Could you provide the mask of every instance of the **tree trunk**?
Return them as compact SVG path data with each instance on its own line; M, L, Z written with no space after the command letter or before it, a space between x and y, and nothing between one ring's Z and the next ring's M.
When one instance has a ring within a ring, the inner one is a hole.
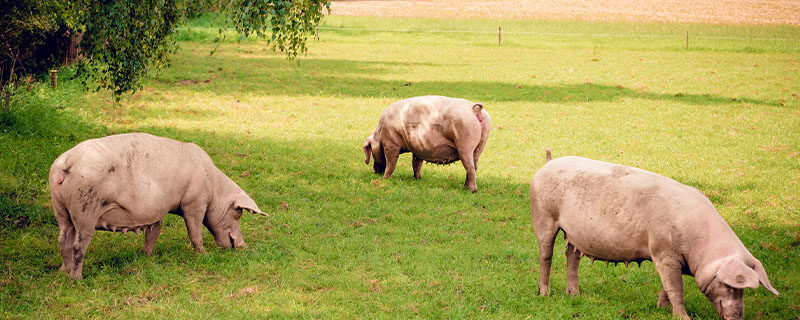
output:
M82 41L84 35L83 32L78 32L70 36L70 43L69 48L66 54L65 60L65 64L73 62L79 59L79 55L81 54L80 46L80 42Z
M4 112L9 112L10 108L10 104L11 92L4 87L3 90L4 92L5 90L5 103Z

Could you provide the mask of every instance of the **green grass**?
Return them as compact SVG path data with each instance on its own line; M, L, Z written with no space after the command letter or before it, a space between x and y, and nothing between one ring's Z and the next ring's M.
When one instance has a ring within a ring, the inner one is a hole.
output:
M614 23L352 18L327 17L324 26L381 29L495 30L500 23L509 31L610 34L678 34L676 38L620 38L596 36L507 35L499 46L495 35L321 30L321 40L311 40L308 55L293 63L251 38L239 43L224 41L212 56L214 32L204 16L178 35L184 40L171 68L160 72L143 90L116 103L108 93L84 93L75 81L63 80L56 91L40 85L14 99L12 115L3 115L0 135L0 317L7 318L391 318L493 318L508 319L615 318L670 319L669 311L655 308L660 284L651 262L629 268L582 261L580 297L566 297L563 249L555 250L551 297L537 296L538 254L528 206L528 182L544 161L544 146L552 148L555 156L577 155L639 167L671 177L705 192L752 253L764 263L779 298L762 289L745 291L746 318L783 319L800 317L800 198L800 30L796 27L768 27ZM271 217L244 216L242 225L249 248L233 252L216 247L209 233L204 234L208 255L193 255L181 217L169 216L152 257L138 253L143 236L97 232L88 251L83 282L74 282L58 271L57 228L50 208L46 174L54 157L85 138L140 130L196 143L208 152L220 168L244 188ZM394 100L423 94L442 94L484 102L494 126L480 165L477 195L463 190L464 169L460 165L423 167L422 180L412 179L410 154L403 155L392 179L382 181L362 161L361 143L374 127L381 111ZM716 313L689 276L685 278L687 311L695 318L715 318ZM791 41L703 39L684 50L681 34L686 31L717 37L770 37L796 39Z

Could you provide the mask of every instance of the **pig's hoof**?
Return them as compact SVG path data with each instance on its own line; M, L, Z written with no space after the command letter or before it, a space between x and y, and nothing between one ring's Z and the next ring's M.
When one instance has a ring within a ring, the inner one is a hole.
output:
M570 295L576 296L580 296L580 290L577 288L567 288L566 291L567 294Z
M549 288L544 287L540 287L539 290L539 294L542 296L548 296L549 294Z
M70 273L70 278L74 280L82 280L82 272L80 271L72 271L74 272Z

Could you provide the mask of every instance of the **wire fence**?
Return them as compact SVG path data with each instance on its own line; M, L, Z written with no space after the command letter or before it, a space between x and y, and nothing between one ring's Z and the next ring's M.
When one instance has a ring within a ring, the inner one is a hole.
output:
M547 32L531 32L509 31L501 31L499 27L497 31L481 30L437 30L415 29L390 29L368 28L324 27L318 27L318 30L358 31L381 32L414 33L443 33L488 34L498 34L521 35L544 36L568 36L591 37L630 38L683 38L689 36L682 34L621 34L599 33L569 33ZM737 40L774 41L800 42L800 38L751 37L713 36L694 35L690 38L696 39Z

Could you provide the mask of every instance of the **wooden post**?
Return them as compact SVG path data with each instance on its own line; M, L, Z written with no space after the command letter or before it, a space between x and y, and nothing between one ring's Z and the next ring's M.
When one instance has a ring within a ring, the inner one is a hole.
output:
M315 36L318 41L319 39L319 26L316 26L315 29Z
M498 45L501 44L501 28L502 27L498 26Z
M54 89L58 88L57 87L57 76L58 70L50 70L51 78L51 87Z
M685 49L688 50L688 46L689 34L687 29L686 32L685 45Z

